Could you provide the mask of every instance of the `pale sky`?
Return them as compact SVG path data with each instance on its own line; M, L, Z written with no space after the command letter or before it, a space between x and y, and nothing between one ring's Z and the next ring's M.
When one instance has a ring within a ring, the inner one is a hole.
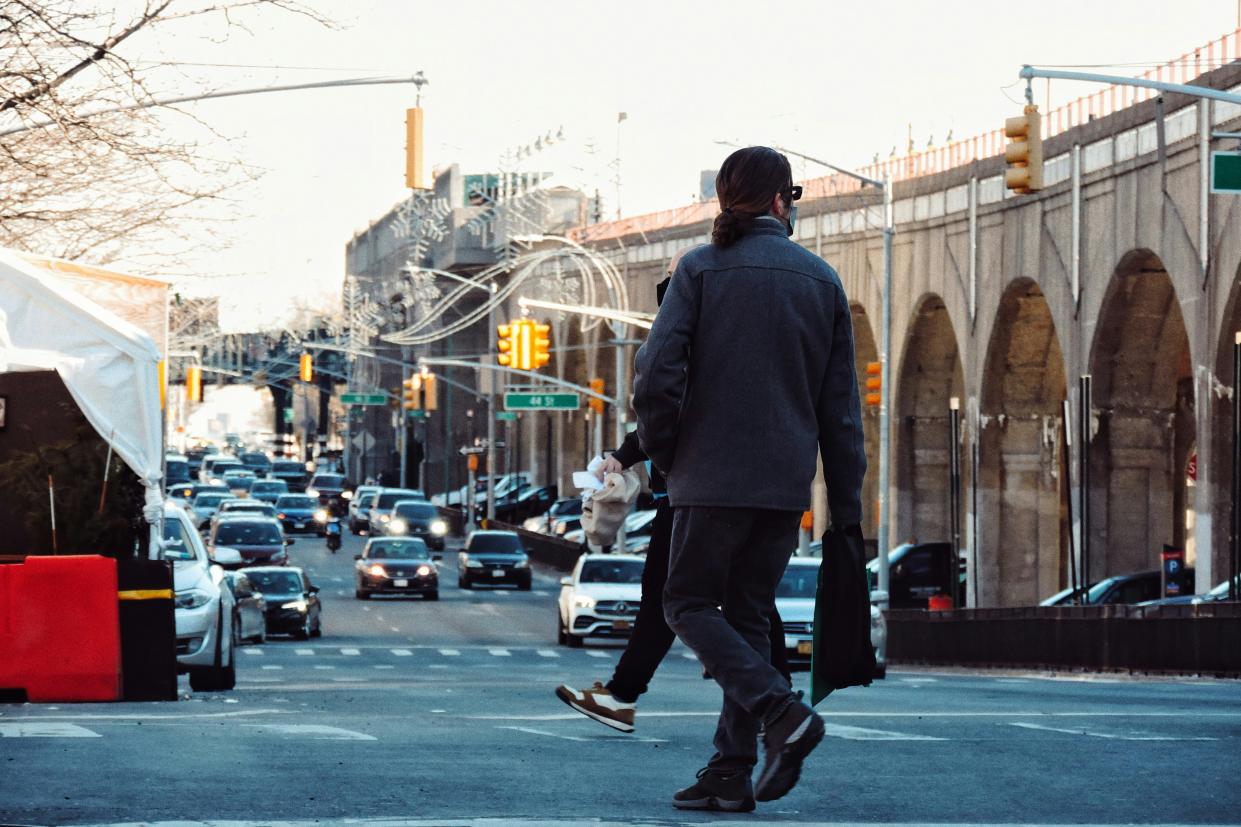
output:
M566 140L528 163L528 168L555 171L560 183L602 190L609 212L616 208L609 166L617 152L617 112L629 113L621 129L622 207L625 215L675 207L693 200L700 170L715 168L730 150L714 142L777 143L849 167L905 146L908 123L917 146L996 129L1020 107L1022 91L1015 78L1021 64L1125 64L1103 72L1134 74L1231 31L1237 24L1238 0L1047 0L1034 4L1004 4L979 0L746 3L731 0L604 3L556 0L536 2L414 2L410 0L317 1L316 6L342 24L332 31L296 16L271 12L247 17L248 32L199 24L134 41L131 58L295 68L186 67L184 78L165 78L167 91L183 94L208 86L217 89L424 71L428 167L458 162L464 172L494 171L503 154L563 126ZM204 151L243 158L266 173L243 190L217 233L219 250L203 248L191 258L191 270L203 277L191 289L223 294L226 326L251 329L276 324L296 295L321 304L340 292L347 240L404 196L403 111L415 101L413 85L287 93L196 104L191 111L228 141L207 140ZM1050 88L1053 105L1098 88L1058 82ZM168 114L168 129L178 135L203 134L185 118ZM795 166L795 174L817 178L822 169ZM1046 102L1041 83L1035 101Z

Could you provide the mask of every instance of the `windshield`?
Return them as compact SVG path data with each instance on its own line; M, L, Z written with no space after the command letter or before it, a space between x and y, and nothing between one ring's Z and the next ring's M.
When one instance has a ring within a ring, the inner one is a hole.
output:
M364 509L368 509L372 507L378 495L374 493L364 495L358 502L358 507Z
M818 566L804 566L799 565L787 567L777 587L776 598L815 598L816 594L818 574L819 570Z
M290 472L301 473L305 471L304 465L296 461L278 460L273 463L273 468L274 472L282 472L286 473Z
M589 560L584 562L579 579L580 583L640 584L642 581L643 561L633 560Z
M425 542L420 539L407 539L405 540L378 540L372 541L367 550L366 555L369 559L425 559L429 557L429 550Z
M260 571L251 569L246 571L246 575L252 583L260 592L281 593L300 593L303 589L300 575L296 572L282 571Z
M252 522L230 521L220 523L215 536L215 545L219 546L240 545L279 545L282 540L282 534L280 528L273 523L256 521Z
M1226 598L1229 591L1229 581L1225 580L1212 589L1208 594L1212 598L1218 600ZM1241 587L1241 574L1235 581Z
M431 519L437 516L438 512L436 507L428 503L415 503L401 502L395 508L395 512L397 516L408 519L417 519L422 520Z
M471 537L468 543L467 552L483 552L508 553L512 554L525 552L519 537L513 534L476 534Z
M256 481L250 490L254 493L268 493L277 491L282 492L288 491L287 484L281 481Z
M276 504L278 509L303 509L316 508L318 504L316 500L308 496L300 495L293 495L291 496L283 496L279 498Z
M184 480L189 479L189 465L187 461L171 461L166 461L166 466L167 478L171 480Z
M420 500L425 499L421 492L406 490L400 490L396 491L385 491L380 493L373 507L385 510L391 509L398 502L404 500Z
M1100 601L1105 594L1121 577L1111 577L1103 580L1090 588L1087 597L1087 603L1096 603Z
M230 475L225 478L225 482L230 488L235 489L250 490L254 482L253 477L234 476Z
M260 453L252 452L248 453L242 454L240 458L242 462L248 464L266 465L270 462L265 455Z
M327 474L325 475L317 475L312 479L311 487L328 488L343 487L344 477L340 475L335 475Z
M204 507L209 507L218 506L224 499L231 499L230 495L218 494L203 494L194 498L193 505L195 508Z
M552 516L571 515L578 515L582 513L583 502L579 497L561 501L553 505L551 512Z
M190 560L195 559L195 553L183 533L181 520L166 516L164 522L163 537L166 542L165 551L165 558L173 560Z
M233 502L225 502L220 507L220 513L236 513L259 514L267 516L274 516L275 510L272 505L257 501L241 500Z

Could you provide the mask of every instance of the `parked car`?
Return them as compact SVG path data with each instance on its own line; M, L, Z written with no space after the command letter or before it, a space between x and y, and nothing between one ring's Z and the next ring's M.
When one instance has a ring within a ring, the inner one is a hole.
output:
M626 536L625 547L625 553L631 553L644 552L649 545L650 537L653 530L655 514L658 512L654 509L631 512L625 519L624 524ZM589 544L586 538L584 529L580 528L580 517L578 521L579 527L566 532L563 537L566 541L587 544L591 552L599 552L600 548Z
M511 492L503 498L498 498L495 511L497 520L512 524L520 523L531 517L544 514L556 501L558 487L554 486L533 487L527 486L516 493Z
M945 594L953 598L956 606L963 606L965 602L965 575L958 555L954 554L949 543L930 542L914 544L908 543L897 546L889 552L889 609L928 609L929 597ZM867 562L867 574L872 592L878 588L879 563L877 558ZM812 545L812 556L821 556L821 542Z
M414 537L389 537L369 539L361 554L355 556L355 571L356 577L355 598L368 600L372 594L420 594L429 600L438 600L438 573L434 562L440 555L433 555L423 539Z
M234 601L233 626L233 645L238 646L247 641L260 644L266 641L266 601L264 595L254 587L252 583L244 573L239 571L228 571L225 575L225 582L233 593Z
M174 608L178 672L189 673L190 686L195 691L215 691L232 689L235 684L235 664L230 623L233 613L234 599L230 590L223 584L224 572L212 563L188 511L174 502L166 501L164 508L164 557L173 562Z
M291 634L300 639L320 636L322 632L321 606L318 587L312 585L303 569L299 567L277 567L264 566L242 569L255 586L263 592L266 602L266 628L268 634Z
M212 518L222 503L236 498L230 493L222 493L217 490L196 495L191 504L189 511L191 518L198 529L204 529L209 525Z
M370 507L363 504L374 494L382 490L382 486L372 485L362 485L356 487L350 500L347 515L349 531L353 534L360 534L362 530L366 530L364 525L369 521L363 516L366 512L362 509Z
M435 505L446 506L464 507L468 502L468 484L456 490L436 495L431 500ZM485 496L488 476L480 475L475 478L474 487L474 494L476 498L480 493Z
M257 451L242 452L238 458L244 466L254 472L255 476L261 478L266 477L270 472L272 468L272 463L265 453Z
M551 534L554 521L563 516L568 517L581 517L583 501L580 496L557 500L545 514L528 517L523 523L522 527L526 530L546 534Z
M458 587L471 589L478 581L493 584L515 583L520 590L530 590L532 585L532 575L528 556L520 537L513 531L475 531L468 536L464 547L458 557Z
M641 600L641 581L646 558L630 555L608 554L586 554L579 557L570 576L562 578L558 606L558 643L572 647L580 647L587 637L625 638L631 634Z
M379 494L377 490L355 496L350 502L349 510L349 530L355 535L370 531L370 511Z
M438 508L425 500L400 500L393 507L389 519L384 525L384 533L388 536L403 536L420 537L433 549L443 551L448 527L447 522L439 516Z
M230 548L241 554L242 564L247 566L268 564L282 567L288 563L287 549L294 541L285 537L279 520L260 516L241 515L214 523L207 540L208 553L215 559L219 548Z
M391 518L391 511L397 502L407 500L417 500L426 501L426 497L423 491L413 489L391 488L381 488L367 513L368 531L379 534L384 533L384 526Z
M302 461L278 459L273 461L269 473L269 477L284 481L291 492L304 490L307 480L306 466Z
M1102 580L1086 589L1079 589L1075 592L1071 589L1066 589L1041 602L1040 606L1070 605L1081 603L1087 605L1136 604L1161 599L1161 573L1156 570L1109 577ZM1188 582L1192 582L1193 568L1185 568L1184 572Z
M245 499L233 499L227 500L221 504L215 515L216 520L225 515L234 516L240 514L252 515L275 518L276 514L275 508L272 504L257 500L247 498Z
M809 667L813 643L813 626L818 577L821 559L809 557L792 557L777 586L776 605L784 626L786 656L790 665ZM886 620L873 599L870 608L871 621L870 628L871 643L875 650L877 679L886 676Z
M276 502L277 517L286 532L291 533L298 532L323 533L323 524L317 521L315 517L316 513L322 510L316 498L303 494L287 494L279 497Z
M256 479L252 484L249 491L249 496L253 499L273 504L273 506L282 495L289 493L288 484L281 480L269 479Z

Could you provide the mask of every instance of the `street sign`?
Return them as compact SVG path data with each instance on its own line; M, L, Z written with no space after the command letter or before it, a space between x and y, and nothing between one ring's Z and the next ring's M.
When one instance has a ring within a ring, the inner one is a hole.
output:
M347 405L362 405L377 406L386 404L386 395L379 393L366 393L348 392L340 394L341 403Z
M515 421L517 418L517 413L513 411L502 411L496 413L496 419L500 421Z
M366 432L359 432L352 440L353 445L359 450L363 452L368 452L375 446L375 440L373 436Z
M580 395L576 393L504 393L504 406L507 411L526 410L578 410L580 406Z
M1213 151L1211 155L1210 178L1210 192L1214 194L1241 194L1241 152L1235 152Z
M410 419L427 419L427 410L416 409L407 411L408 415Z

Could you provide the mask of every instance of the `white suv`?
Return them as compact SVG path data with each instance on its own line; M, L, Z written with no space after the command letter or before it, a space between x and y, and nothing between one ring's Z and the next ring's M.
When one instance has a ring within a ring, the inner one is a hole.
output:
M164 512L164 556L173 562L174 574L176 642L179 672L189 672L191 688L196 691L215 691L231 689L235 686L235 667L232 629L235 599L224 581L224 571L209 558L200 536L186 510L175 502L167 501ZM234 551L235 561L229 558L221 551L214 562L241 564L240 555Z
M635 555L603 554L587 554L579 557L571 576L562 579L558 607L558 643L572 647L581 646L587 636L625 638L631 634L641 600L641 582L646 558Z

